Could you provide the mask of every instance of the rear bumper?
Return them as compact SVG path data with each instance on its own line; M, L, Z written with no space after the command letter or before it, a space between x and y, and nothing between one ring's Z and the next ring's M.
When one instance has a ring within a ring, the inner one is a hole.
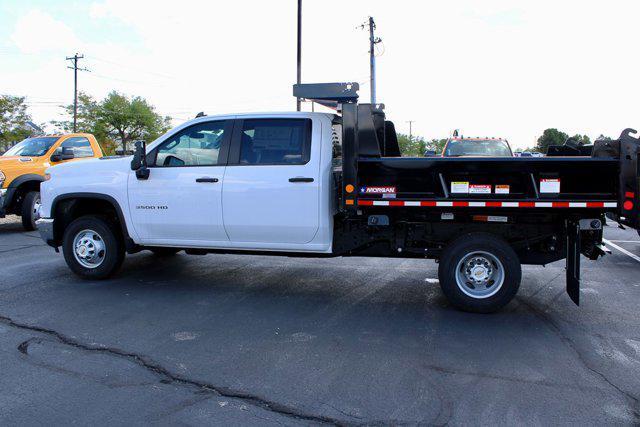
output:
M40 234L42 239L50 246L57 248L58 246L54 240L54 219L50 218L41 218L36 221L37 228Z

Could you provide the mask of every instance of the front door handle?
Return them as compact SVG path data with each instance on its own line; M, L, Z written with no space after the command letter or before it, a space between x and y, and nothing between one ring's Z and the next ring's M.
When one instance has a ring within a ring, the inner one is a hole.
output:
M294 178L289 178L289 182L314 182L314 178L308 177L292 177Z
M201 178L197 178L196 181L198 183L216 183L219 181L218 178L203 177Z

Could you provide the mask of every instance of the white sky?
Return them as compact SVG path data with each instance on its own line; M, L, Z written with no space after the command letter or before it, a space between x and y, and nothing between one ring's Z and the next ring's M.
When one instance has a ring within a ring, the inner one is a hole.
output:
M303 0L303 82L360 81L362 100L368 101L368 33L355 28L372 14L385 47L380 46L378 61L378 102L385 102L387 114L399 131L408 132L407 120L414 120L413 133L428 138L446 138L453 129L460 128L465 135L506 137L517 147L531 146L546 127L556 127L568 133L585 133L594 138L602 133L616 138L624 127L640 126L638 36L639 1L510 0L444 1ZM79 76L81 90L101 99L111 89L147 98L161 114L173 116L175 125L201 111L211 114L228 112L293 110L296 104L290 89L295 80L296 0L141 1L121 0L28 2L5 0L0 8L0 93L27 96L36 122L60 119L59 104L72 102L72 74L63 58L77 51L87 56L80 64L92 70Z

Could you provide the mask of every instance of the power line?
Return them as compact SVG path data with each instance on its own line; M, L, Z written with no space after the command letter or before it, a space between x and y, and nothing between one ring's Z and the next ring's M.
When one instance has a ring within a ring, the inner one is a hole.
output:
M78 92L77 87L77 75L78 71L90 71L85 68L78 68L78 60L84 58L84 55L80 55L79 56L77 52L73 57L66 57L66 60L71 60L74 66L70 66L66 67L74 70L74 100L73 123L73 132L75 133L77 129L77 96Z
M139 68L124 64L105 59L92 56L88 56L87 59L89 60L93 60L117 66L123 68L134 70L137 72L140 72L156 76L167 79L175 79L175 77L159 73L146 70L139 69Z
M139 81L135 81L111 77L97 73L93 72L91 72L90 76L95 77L102 79L119 82L132 84L149 86L154 87L163 87L166 85L160 84L151 84L147 82Z

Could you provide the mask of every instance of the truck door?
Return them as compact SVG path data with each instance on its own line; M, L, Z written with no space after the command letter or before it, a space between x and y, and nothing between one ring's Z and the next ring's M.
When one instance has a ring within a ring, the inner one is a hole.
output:
M236 121L223 188L223 204L224 226L231 241L250 248L252 243L265 244L274 244L273 248L284 249L289 245L304 244L312 241L319 228L319 187L321 124L308 118L257 118Z
M201 122L186 128L169 137L148 153L147 160L150 172L149 178L145 180L138 180L133 170L130 175L128 191L130 211L134 228L145 244L182 244L186 246L218 246L229 242L222 221L222 187L233 120L218 120Z

